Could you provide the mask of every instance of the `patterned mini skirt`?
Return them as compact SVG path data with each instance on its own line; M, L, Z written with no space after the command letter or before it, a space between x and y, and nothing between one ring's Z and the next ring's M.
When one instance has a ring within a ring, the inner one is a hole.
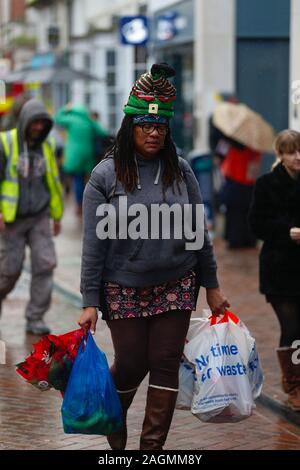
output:
M190 270L187 274L177 280L164 283L159 285L146 287L125 287L113 282L103 282L106 307L109 320L118 319L146 317L152 316L172 310L196 310L195 275L194 270Z

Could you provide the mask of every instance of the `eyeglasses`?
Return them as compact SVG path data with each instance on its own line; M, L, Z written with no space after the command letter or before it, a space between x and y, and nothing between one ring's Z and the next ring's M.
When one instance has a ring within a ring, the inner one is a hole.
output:
M161 125L145 124L138 124L138 125L142 130L145 134L150 134L155 130L157 130L158 134L162 136L167 134L168 130L169 130L168 126Z

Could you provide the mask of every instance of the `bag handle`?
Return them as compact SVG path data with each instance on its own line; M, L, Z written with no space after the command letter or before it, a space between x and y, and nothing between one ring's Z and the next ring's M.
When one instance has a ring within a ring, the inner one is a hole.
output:
M239 318L234 314L230 311L226 309L226 310L222 318L218 321L216 316L212 315L209 317L211 326L214 325L229 322L229 320L236 324L239 322Z
M92 336L89 330L85 330L83 335L78 349L77 354L82 353L83 353L86 347L87 343L87 342Z

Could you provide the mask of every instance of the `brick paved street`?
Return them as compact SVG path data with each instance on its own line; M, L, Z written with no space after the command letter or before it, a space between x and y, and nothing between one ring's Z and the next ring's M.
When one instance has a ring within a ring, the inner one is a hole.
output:
M41 392L29 385L14 372L14 365L28 355L35 338L24 334L23 306L28 294L28 280L25 274L3 307L3 316L0 323L1 339L5 340L8 352L6 366L0 366L0 449L109 449L105 438L96 436L65 435L62 429L60 415L61 398L57 391ZM257 250L249 250L234 252L225 251L223 241L216 241L216 247L221 285L232 305L232 310L242 318L257 339L266 378L264 393L281 401L285 400L279 386L280 377L274 350L278 336L278 326L272 311L257 291ZM300 428L286 421L259 405L252 417L240 423L215 425L202 423L185 411L176 411L172 427L165 448L177 450L216 449L300 449ZM80 229L77 222L69 212L64 223L64 232L57 242L60 264L56 274L56 281L78 295L80 248ZM51 310L47 315L47 320L54 333L58 334L76 328L76 321L79 315L79 309L71 305L69 300L56 293ZM136 449L143 417L146 384L143 384L129 413L129 434L128 449ZM96 336L97 344L107 353L109 361L113 358L109 335L104 322L100 322ZM198 306L199 312L205 305L201 296Z

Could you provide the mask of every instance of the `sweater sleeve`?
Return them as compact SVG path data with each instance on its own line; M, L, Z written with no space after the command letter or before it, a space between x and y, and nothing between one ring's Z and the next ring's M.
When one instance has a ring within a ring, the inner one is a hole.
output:
M213 251L213 248L207 228L206 220L205 219L204 232L204 240L203 247L196 251L198 262L197 267L200 273L201 281L201 285L206 288L215 288L219 287L217 276L217 266ZM196 204L203 204L201 193L198 182L189 164L184 159L180 159L183 170L185 175L189 199L189 203L192 204L193 222L196 220L195 213L196 215Z
M274 205L268 193L268 187L265 181L264 177L257 180L255 187L251 206L249 214L249 223L255 235L260 239L264 241L276 243L278 245L289 245L293 244L289 234L292 224L287 219Z
M107 239L103 240L98 238L96 233L97 225L102 218L96 216L96 212L99 205L107 202L105 194L105 184L104 177L101 173L93 171L89 181L85 188L83 200L83 241L81 267L81 281L80 290L82 294L83 303L83 307L93 306L100 307L100 302L99 298L100 294L101 280L107 249Z

